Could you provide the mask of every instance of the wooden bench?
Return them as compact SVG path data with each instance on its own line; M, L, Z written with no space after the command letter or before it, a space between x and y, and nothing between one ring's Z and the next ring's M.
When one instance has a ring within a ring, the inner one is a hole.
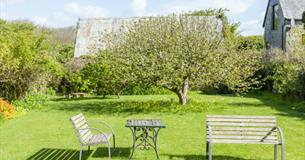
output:
M222 143L223 144L265 144L274 145L274 160L277 160L277 155L278 145L281 145L281 159L284 160L285 155L284 153L285 145L282 130L277 126L276 121L276 116L235 116L213 115L207 115L206 120L206 160L212 160L212 144Z
M72 98L76 98L80 97L81 98L85 97L85 93L71 93L72 97Z

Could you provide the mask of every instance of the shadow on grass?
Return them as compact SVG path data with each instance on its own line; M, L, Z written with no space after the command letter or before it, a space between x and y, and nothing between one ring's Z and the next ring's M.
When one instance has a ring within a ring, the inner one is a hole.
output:
M272 108L281 112L283 113L276 114L282 116L295 117L305 120L305 110L303 110L303 112L299 111L293 110L294 106L302 107L303 106L298 106L303 104L296 101L290 100L287 100L278 95L273 94L269 93L264 93L264 92L260 94L254 94L246 96L249 98L254 98L260 101L260 103L247 103L243 102L239 103L230 103L229 105L233 107L237 106L256 107L261 107L268 106ZM303 107L304 109L305 109L305 107Z
M79 150L63 149L45 148L43 148L27 159L28 160L65 160L78 160L79 158ZM83 151L83 155L82 158L83 160L87 160L90 155L91 155L92 151L92 150L90 151Z
M112 157L120 157L124 159L128 159L128 158L130 154L131 153L130 148L123 148L119 147L113 150L112 148L111 158ZM92 157L99 158L97 157L102 157L107 158L108 156L108 148L104 147L99 147L99 149L98 147L92 156Z
M173 155L167 154L164 156L168 156L170 160L171 159L175 159L179 158L179 159L181 158L185 160L205 160L206 158L206 156L204 155ZM253 159L247 159L236 157L226 156L222 156L216 155L212 157L213 159L214 160L255 160Z
M121 113L128 114L151 113L155 112L158 113L169 112L174 113L181 112L179 113L190 112L202 112L205 107L196 102L189 104L185 106L181 106L178 102L174 102L171 100L140 100L142 99L136 100L113 100L105 99L107 100L95 99L85 100L81 101L79 100L73 101L69 101L63 100L61 104L53 108L59 110L68 111L87 112L97 114L116 114ZM56 100L59 101L61 100Z
M75 160L79 160L79 150L64 149L44 148L43 148L27 159L28 160ZM130 148L120 148L120 147L113 150L112 149L111 157L122 157L123 159L127 159L129 156L130 152ZM92 157L99 158L107 158L108 156L108 149L103 147L104 148L97 148ZM87 151L89 150L84 149L83 152L82 156L82 160L87 160L93 152L93 150Z
M86 97L70 98L63 97L59 98L53 98L52 101L75 101L90 100L101 100L114 99L118 99L117 97L113 97L109 96L105 97L97 96L89 96L91 97Z

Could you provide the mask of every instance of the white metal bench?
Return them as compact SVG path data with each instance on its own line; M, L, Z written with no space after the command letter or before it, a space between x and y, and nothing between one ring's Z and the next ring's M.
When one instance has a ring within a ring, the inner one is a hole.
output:
M109 142L112 137L113 141L113 146L115 149L115 135L113 129L107 123L100 121L96 123L101 124L102 124L106 126L111 132L112 133L105 133L100 130L100 129L89 127L89 126L84 116L81 113L77 115L70 118L71 121L76 133L78 138L79 138L80 144L80 152L79 159L81 160L82 156L82 147L84 146L88 146L88 150L90 150L90 146L102 144L107 144L108 146L108 153L109 159L111 159L111 155L110 142ZM100 134L92 134L91 130L94 130L98 132Z
M212 144L222 143L225 144L265 144L274 145L274 160L277 160L277 155L278 145L281 145L281 159L284 160L285 154L284 155L285 145L283 135L281 128L277 127L276 120L276 116L235 116L213 115L207 115L206 120L206 130L207 128L206 137L207 137L206 144L206 160L212 160ZM279 138L277 137L279 133Z

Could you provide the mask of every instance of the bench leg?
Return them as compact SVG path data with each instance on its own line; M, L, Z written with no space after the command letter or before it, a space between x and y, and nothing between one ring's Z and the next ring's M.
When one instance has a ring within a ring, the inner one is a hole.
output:
M109 160L111 160L111 152L110 143L108 141L108 154Z
M285 144L283 142L281 145L281 160L285 160Z
M276 143L274 146L274 160L277 160L277 158L278 152L277 154L278 149L278 145Z
M212 143L208 142L206 142L206 160L212 160Z
M207 141L206 143L206 160L209 160L209 155L208 157L209 150L208 146L209 148L209 146Z
M80 149L79 160L83 159L82 158L82 144L80 144Z

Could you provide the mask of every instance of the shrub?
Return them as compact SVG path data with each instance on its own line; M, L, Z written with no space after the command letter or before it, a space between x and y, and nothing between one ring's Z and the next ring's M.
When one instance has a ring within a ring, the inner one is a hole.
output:
M0 21L0 65L1 63L0 72L0 96L11 101L17 99L22 99L28 92L32 90L33 86L39 87L44 85L49 79L51 77L61 69L58 63L55 61L54 56L50 55L51 50L49 42L47 40L47 33L42 33L38 32L36 27L34 24L21 22L10 22Z
M15 107L13 105L6 101L1 98L0 99L0 121L4 119L8 119L12 118L16 111Z
M281 52L279 52L273 55L275 55L268 64L266 70L270 70L270 74L269 77L273 82L273 89L277 92L283 95L288 97L299 98L305 99L305 56L304 51L296 51L292 53L289 53L289 57L283 55L285 54Z
M42 108L42 105L48 100L49 96L45 94L28 94L24 99L20 100L16 100L12 102L16 107L17 109L17 111L24 110L28 111L34 109L38 109Z

